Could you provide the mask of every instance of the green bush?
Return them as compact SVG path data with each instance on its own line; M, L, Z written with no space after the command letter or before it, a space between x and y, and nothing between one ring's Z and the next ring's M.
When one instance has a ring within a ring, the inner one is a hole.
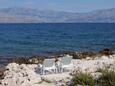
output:
M98 72L102 72L102 70L103 69L99 68L95 71Z
M106 69L102 69L101 71L102 75L100 75L97 81L99 85L104 86L115 86L115 71Z
M72 80L73 86L81 85L86 86L86 85L93 86L94 86L95 82L93 79L93 77L88 73L84 73L81 72L74 74Z

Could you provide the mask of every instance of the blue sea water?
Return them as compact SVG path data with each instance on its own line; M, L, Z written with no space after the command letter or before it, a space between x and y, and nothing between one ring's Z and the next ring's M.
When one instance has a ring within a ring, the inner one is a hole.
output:
M66 51L93 51L97 51L103 48L115 46L115 23L53 23L55 24L46 23L42 24L43 23L39 24L0 24L0 56L3 57L23 56L27 56L38 55L41 53L44 54L47 52Z

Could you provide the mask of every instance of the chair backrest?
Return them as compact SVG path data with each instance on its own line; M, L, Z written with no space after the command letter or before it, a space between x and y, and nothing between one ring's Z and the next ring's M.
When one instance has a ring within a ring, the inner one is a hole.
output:
M52 67L54 65L55 61L55 59L45 59L43 63L43 66L46 67Z
M62 65L69 65L71 63L72 57L73 56L69 56L67 55L63 57L62 57L61 61Z

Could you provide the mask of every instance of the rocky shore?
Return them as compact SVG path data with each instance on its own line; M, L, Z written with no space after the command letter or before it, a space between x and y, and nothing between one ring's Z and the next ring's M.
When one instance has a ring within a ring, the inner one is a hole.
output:
M62 73L56 73L58 74L52 73L54 74L41 75L35 71L37 70L39 61L40 61L44 58L38 58L34 56L34 57L28 59L14 60L10 61L5 67L2 78L0 80L0 86L72 86L72 82L71 80L73 76L72 75L80 71L85 73L85 72L89 73L95 78L99 77L100 73L99 74L98 69L104 68L115 69L115 54L114 54L108 49L103 49L105 50L101 50L98 54L92 52L88 52L78 53L79 52L73 53L63 53L66 54L71 55L73 56L72 63L75 65L71 72L70 71L66 71ZM56 57L59 57L61 55L56 55ZM50 56L53 58L54 58L54 56ZM61 56L63 56L62 53Z

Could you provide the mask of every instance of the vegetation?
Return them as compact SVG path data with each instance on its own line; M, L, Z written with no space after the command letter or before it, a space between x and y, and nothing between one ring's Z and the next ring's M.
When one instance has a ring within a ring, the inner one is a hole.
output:
M99 85L104 86L115 86L115 71L106 69L102 69L101 71L102 75L101 74L97 81Z
M103 68L98 68L96 72L100 72L101 73L105 71L105 70L109 70L105 67L102 69Z
M94 86L94 84L95 84L92 76L88 73L85 73L79 72L75 74L74 75L72 79L73 85L74 86L80 85L87 86L85 85Z
M101 75L96 79L95 79L88 73L83 73L81 72L74 74L72 80L73 86L81 85L86 86L86 85L91 86L96 86L94 85L103 86L115 86L115 71L114 70L110 70L106 68L102 69L101 68L96 71L101 73Z

